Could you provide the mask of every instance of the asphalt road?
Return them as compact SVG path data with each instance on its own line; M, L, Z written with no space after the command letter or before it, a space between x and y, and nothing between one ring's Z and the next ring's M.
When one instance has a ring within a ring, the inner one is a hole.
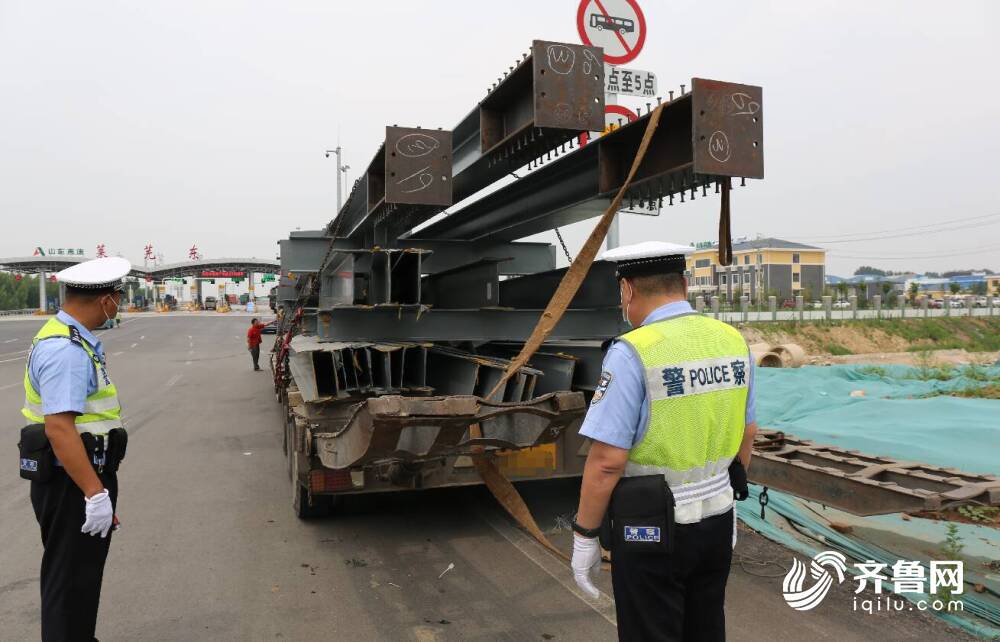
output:
M119 529L114 538L105 577L98 635L103 640L519 640L615 640L613 605L607 598L593 606L576 594L568 567L514 528L482 488L396 494L352 502L341 516L306 522L294 518L281 447L281 419L267 372L252 372L242 338L249 317L208 313L197 315L139 315L100 335L106 346L111 375L119 387L130 435L129 453L120 472ZM727 600L729 638L735 640L900 640L923 636L957 639L960 633L927 616L913 613L867 615L851 612L848 587L807 614L791 610L781 598L781 576L790 564L790 552L751 533L742 533ZM7 461L0 474L0 640L29 640L38 638L38 573L41 545L25 482L17 476L13 453L20 416L24 352L41 320L0 321L0 405L8 422ZM557 516L573 513L578 490L574 481L524 483L521 489L544 529L557 529ZM563 529L552 535L557 544L569 549L570 535ZM600 587L610 592L609 573L601 573Z

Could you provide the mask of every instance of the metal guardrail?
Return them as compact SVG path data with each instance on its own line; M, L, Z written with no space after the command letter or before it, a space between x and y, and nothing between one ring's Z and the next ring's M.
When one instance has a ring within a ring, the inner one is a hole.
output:
M786 308L770 307L766 304L749 303L744 306L718 306L714 309L707 301L699 305L696 300L693 304L695 308L709 316L733 324L753 322L787 322L791 321L812 322L834 322L854 320L885 320L943 318L975 318L1000 316L1000 297L987 297L987 304L983 306L969 305L965 302L963 307L951 307L939 308L903 306L862 306L835 308L833 306L816 308L803 306L790 309Z
M31 315L37 313L40 308L27 308L29 309L11 310L0 310L0 317L23 316Z

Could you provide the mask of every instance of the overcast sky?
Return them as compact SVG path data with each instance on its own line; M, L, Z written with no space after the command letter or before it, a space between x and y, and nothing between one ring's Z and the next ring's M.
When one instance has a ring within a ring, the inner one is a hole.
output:
M477 2L210 1L145 0L141 2L0 0L0 256L29 255L34 247L82 247L91 255L98 243L139 263L147 241L170 262L184 259L193 243L207 256L275 256L277 240L293 229L321 228L335 213L334 161L322 153L341 141L352 180L370 160L388 124L451 128L484 94L487 86L538 38L576 42L576 0ZM649 29L645 49L630 66L657 72L662 93L697 76L764 86L765 179L732 194L734 235L761 235L818 243L830 249L829 273L848 274L859 264L923 270L982 267L1000 270L1000 186L994 156L1000 147L1000 85L998 81L1000 2L993 0L916 1L780 0L766 1L642 0ZM684 242L717 238L718 197L666 209L659 219L627 217L621 234L624 243L654 238ZM571 252L579 248L592 220L566 230ZM841 243L848 235L896 237Z

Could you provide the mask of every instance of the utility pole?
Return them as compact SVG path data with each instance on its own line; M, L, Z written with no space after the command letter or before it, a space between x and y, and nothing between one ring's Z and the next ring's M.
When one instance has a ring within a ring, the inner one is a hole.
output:
M339 213L343 205L342 197L341 174L344 173L344 181L346 184L346 172L351 167L342 164L342 149L339 144L334 150L326 150L325 154L328 159L331 153L335 154L337 169L337 181L336 185L337 191L337 212Z

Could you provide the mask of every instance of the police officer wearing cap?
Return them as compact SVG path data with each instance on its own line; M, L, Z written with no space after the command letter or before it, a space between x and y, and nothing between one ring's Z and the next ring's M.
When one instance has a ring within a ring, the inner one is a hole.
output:
M38 331L32 342L24 377L25 400L22 412L28 424L21 432L20 450L21 476L31 480L31 500L40 529L44 549L40 577L41 601L41 635L43 641L93 641L103 574L109 549L118 494L117 467L124 455L126 439L116 389L108 374L102 344L92 331L117 316L124 278L132 267L126 259L111 257L84 262L57 273L57 280L66 286L64 308Z
M602 258L616 262L624 318L634 329L615 340L606 353L601 376L580 433L593 440L585 465L578 510L574 522L573 572L578 586L593 599L600 595L591 578L602 562L597 535L611 551L611 570L620 640L725 640L724 597L736 535L734 492L741 497L756 428L752 361L747 344L736 328L695 312L687 302L686 259L692 248L659 242L646 242L605 252Z

